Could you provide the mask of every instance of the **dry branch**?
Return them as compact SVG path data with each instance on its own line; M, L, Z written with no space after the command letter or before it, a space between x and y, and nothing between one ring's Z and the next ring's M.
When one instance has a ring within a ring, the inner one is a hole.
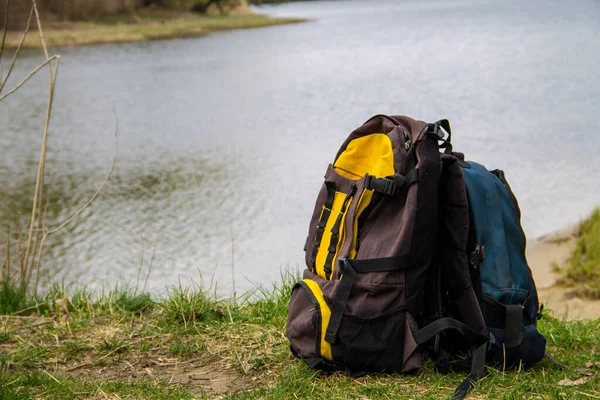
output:
M26 26L7 73L3 79L0 75L0 92L3 90L12 72L22 46L25 40L34 13L45 57L44 61L34 69L12 89L0 97L0 101L5 99L19 89L39 71L47 65L49 72L49 84L47 105L35 187L31 215L28 224L29 225L26 245L24 247L20 270L20 290L26 290L29 286L33 270L37 269L35 288L37 290L42 251L48 235L59 231L85 210L95 199L103 189L114 170L116 163L118 149L117 140L119 122L114 105L112 109L115 116L115 147L113 161L108 174L100 186L87 202L63 222L51 229L47 229L44 222L46 215L44 205L44 182L49 128L60 61L60 55L49 55L42 27L40 15L36 0L31 0L32 4ZM4 49L4 43L6 34L8 17L8 6L9 0L5 1L5 23L0 46L0 58ZM10 253L8 253L5 262L10 270ZM45 195L49 199L50 191ZM49 202L46 198L46 207Z
M6 76L0 83L0 94L10 76L16 62L19 53L28 32L31 20L35 6L35 2L34 2L30 11L26 26L21 39L13 57L13 59L10 66ZM5 27L6 30L6 24ZM8 16L8 11L7 14Z
M4 49L8 23L8 12L9 0L6 0L5 4L4 15L5 16L2 36L2 40L0 46L0 62L1 62L2 54ZM0 65L0 79L2 79L1 76L1 63Z

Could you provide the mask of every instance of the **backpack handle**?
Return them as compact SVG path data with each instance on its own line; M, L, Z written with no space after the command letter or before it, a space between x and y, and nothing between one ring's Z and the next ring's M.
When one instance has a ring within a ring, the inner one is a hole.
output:
M443 151L447 154L452 154L451 133L451 129L449 121L445 118L434 123L430 123L425 126L422 131L426 137L431 137L437 140L442 142L439 147L446 150Z
M370 118L365 122L362 124L364 125L368 123L374 119L378 118L382 118L387 120L396 126L401 126L401 124L399 121L392 117L388 115L382 114L377 114Z

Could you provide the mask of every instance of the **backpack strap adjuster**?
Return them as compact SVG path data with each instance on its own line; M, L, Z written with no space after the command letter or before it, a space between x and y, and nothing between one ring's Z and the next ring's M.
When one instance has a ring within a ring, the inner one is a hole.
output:
M377 178L371 175L367 175L365 181L365 189L371 189L383 194L392 196L398 193L399 189L397 184L394 180L389 177L383 178Z
M366 175L365 180L365 189L369 189L386 195L393 196L397 195L405 188L409 186L413 183L418 182L419 176L417 167L404 176L400 174L396 174L383 178L378 178L372 175Z
M482 245L477 244L475 248L475 249L471 255L470 260L471 264L476 268L478 268L480 264L485 258L485 247Z

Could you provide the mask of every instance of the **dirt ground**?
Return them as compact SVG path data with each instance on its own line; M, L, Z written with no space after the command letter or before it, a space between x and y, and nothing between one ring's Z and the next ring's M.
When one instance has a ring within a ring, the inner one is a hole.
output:
M577 319L592 319L600 317L600 300L592 300L577 297L576 291L557 284L558 276L553 269L553 265L560 265L567 260L575 242L576 226L572 226L551 234L545 235L537 239L529 241L527 245L527 258L533 274L539 294L540 300L544 305L552 310L555 316L568 320Z

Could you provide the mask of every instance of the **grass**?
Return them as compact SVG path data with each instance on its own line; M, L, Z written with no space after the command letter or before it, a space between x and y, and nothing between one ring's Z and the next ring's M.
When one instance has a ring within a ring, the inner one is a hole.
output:
M173 288L161 296L126 294L124 285L103 293L98 298L82 289L70 293L61 285L54 285L52 290L42 298L28 298L8 315L0 316L0 398L89 399L122 398L167 399L328 399L446 398L463 378L464 374L436 374L429 359L418 373L411 375L373 375L354 379L340 373L329 374L313 371L292 356L284 333L289 296L297 276L285 273L282 284L271 289L260 288L236 301L216 298L214 294L194 286ZM491 367L487 375L470 394L470 398L600 399L600 320L565 322L546 314L538 326L548 339L548 351L568 367L562 371L547 359L527 369L505 371ZM50 304L68 298L69 314L61 313L58 306L42 308L41 303Z
M0 284L0 315L5 314L10 314L15 312L26 300L26 295L24 291L18 289L11 284L10 281L5 279Z
M574 248L565 266L557 268L562 277L560 283L575 287L578 293L595 298L600 298L600 208L598 208L586 219L580 223L578 234Z
M233 14L222 16L207 16L186 12L178 12L165 10L141 11L138 18L134 20L127 16L115 16L103 18L92 22L52 22L44 25L44 37L49 48L109 43L117 43L200 36L214 31L251 28L301 22L305 20L299 19L270 17L258 14ZM27 48L42 48L39 34L35 28L30 30L22 47ZM6 39L6 47L14 49L18 46L22 36L22 32L9 32Z

